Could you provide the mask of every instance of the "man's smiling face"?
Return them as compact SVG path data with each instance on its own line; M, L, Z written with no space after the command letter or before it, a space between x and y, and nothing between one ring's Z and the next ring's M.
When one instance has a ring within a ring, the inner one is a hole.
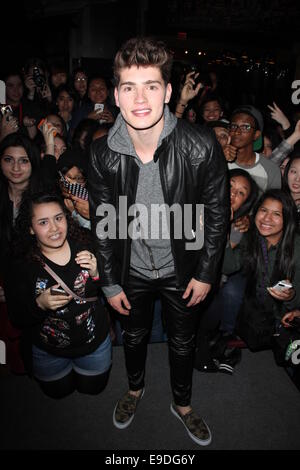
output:
M161 124L163 116L164 104L169 102L172 90L170 84L165 85L159 68L154 66L133 66L121 69L119 85L115 90L115 97L116 103L120 108L121 113L124 119L129 126L136 130L144 130L149 129Z

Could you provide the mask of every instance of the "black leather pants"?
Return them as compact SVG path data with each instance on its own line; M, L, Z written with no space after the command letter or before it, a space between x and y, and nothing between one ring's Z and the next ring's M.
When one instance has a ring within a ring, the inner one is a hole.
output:
M152 328L153 312L153 307L155 296L159 295L162 303L162 309L168 337L171 384L175 404L181 406L189 406L191 397L193 365L197 319L199 312L199 306L193 307L186 307L188 300L181 299L185 289L177 289L175 283L175 277L163 279L145 280L135 277L130 277L127 283L123 288L131 305L130 316L120 315L123 332L123 339L126 365L129 382L129 388L134 391L143 388L144 382L148 338Z

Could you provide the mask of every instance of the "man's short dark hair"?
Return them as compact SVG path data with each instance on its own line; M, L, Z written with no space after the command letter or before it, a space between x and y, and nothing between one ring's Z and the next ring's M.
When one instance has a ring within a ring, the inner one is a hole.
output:
M165 84L169 83L170 79L173 59L171 52L167 48L164 42L146 37L131 38L121 46L115 57L114 64L114 74L115 86L118 86L120 79L120 71L124 68L129 68L132 66L154 66L160 69Z

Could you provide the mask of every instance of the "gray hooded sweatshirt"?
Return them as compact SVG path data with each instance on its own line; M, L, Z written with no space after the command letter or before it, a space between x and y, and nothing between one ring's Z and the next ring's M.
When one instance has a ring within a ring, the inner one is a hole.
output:
M165 203L162 190L159 169L159 162L152 160L145 164L139 158L129 135L125 121L120 113L117 118L114 125L109 132L107 142L109 149L135 159L139 167L139 176L134 211L133 232L131 244L130 274L145 279L153 279L173 276L175 272L168 226L164 205ZM176 125L177 119L165 104L164 115L164 126L158 142L158 148L161 144L163 139L171 133ZM117 285L102 288L106 297L111 297L121 292L123 287Z

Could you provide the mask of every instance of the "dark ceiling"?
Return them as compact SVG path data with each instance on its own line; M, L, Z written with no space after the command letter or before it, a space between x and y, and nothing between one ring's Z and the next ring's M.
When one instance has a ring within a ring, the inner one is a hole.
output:
M97 13L95 21L99 23L99 29L104 19L116 18L116 25L111 32L111 38L118 45L130 36L141 34L163 36L174 50L180 55L186 46L197 51L198 43L208 50L222 51L226 50L239 52L238 48L255 56L265 56L280 57L280 61L288 63L300 55L299 44L300 0L145 0L27 0L16 5L12 2L8 4L7 20L2 23L0 34L2 43L7 50L7 56L16 57L16 51L21 60L29 55L53 56L61 54L68 56L68 49L60 45L68 43L69 30L79 24L83 9L87 5L94 6ZM179 32L184 33L185 41L178 41ZM10 18L14 19L12 30Z
M162 0L126 0L90 0L27 0L24 5L27 18L34 18L52 15L56 12L61 14L73 12L88 4L122 5L121 11L124 12L124 4L128 4L128 13L133 14L134 10L138 15L140 10L144 11L146 15L147 28L160 29L185 29L191 32L226 31L255 32L266 34L279 35L283 33L290 35L298 32L300 19L300 0L294 0Z
M168 26L180 27L184 27L195 30L222 30L247 31L267 33L269 32L278 34L282 31L290 31L294 28L298 31L300 16L300 2L292 0L271 0L217 0L213 1L201 0L167 0L168 12L167 22Z

